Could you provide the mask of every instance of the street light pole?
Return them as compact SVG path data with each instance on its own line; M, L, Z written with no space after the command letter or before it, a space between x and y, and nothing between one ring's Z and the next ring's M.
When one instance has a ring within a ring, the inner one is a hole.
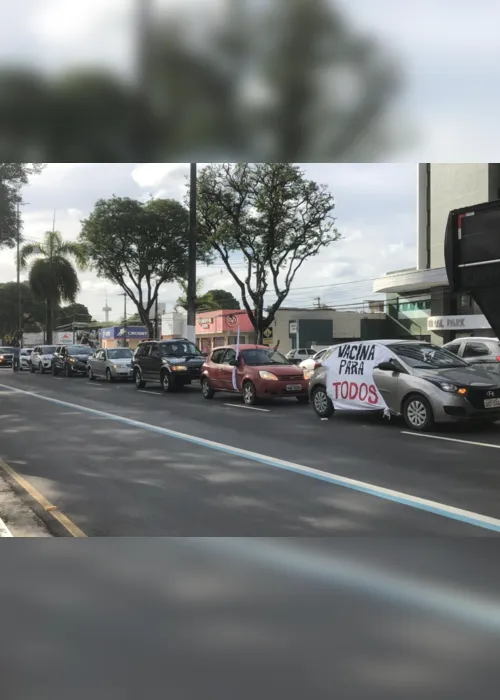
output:
M17 316L17 329L22 331L22 319L21 298L20 275L21 262L20 257L20 241L21 237L20 233L21 229L20 222L20 205L17 201L17 218L16 222L17 228L16 234L17 256Z
M187 333L189 341L196 342L196 258L197 254L196 207L196 203L197 195L196 191L197 179L197 163L190 163L190 196L189 219L188 246L188 273L187 296Z
M124 319L123 323L124 331L123 341L124 347L128 347L127 338L127 295L125 292L122 294L124 298Z

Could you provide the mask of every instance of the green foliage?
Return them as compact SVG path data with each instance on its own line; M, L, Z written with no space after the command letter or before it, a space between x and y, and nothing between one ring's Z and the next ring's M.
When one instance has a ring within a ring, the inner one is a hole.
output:
M334 225L333 211L335 206L333 197L326 187L308 179L298 166L287 163L268 163L256 164L240 163L209 165L201 171L198 184L198 218L200 235L204 243L217 252L240 289L243 304L259 337L272 322L276 312L287 297L297 272L305 261L317 255L325 247L339 239L340 235ZM244 260L245 273L240 274L232 261L235 254ZM264 315L264 297L271 292L276 298Z
M0 283L0 338L5 338L7 334L11 337L16 330L18 325L17 310L17 282ZM20 291L21 293L21 309L23 320L23 325L25 332L36 332L42 329L45 322L45 302L34 299L30 286L27 282L22 282Z
M157 298L160 286L186 277L188 260L187 241L188 213L184 206L176 200L152 199L144 203L132 199L113 196L106 200L102 199L97 202L92 213L83 223L80 241L86 252L87 258L98 274L118 284L135 304L143 324L152 332L152 324L149 317Z
M92 317L87 307L83 304L76 302L62 307L57 314L58 325L62 325L70 323L74 320L78 323L89 323L92 321Z
M40 173L44 166L40 164L24 163L17 163L0 163L0 247L4 246L10 248L14 247L16 241L18 224L17 217L17 205L21 203L21 188L27 184L29 175Z

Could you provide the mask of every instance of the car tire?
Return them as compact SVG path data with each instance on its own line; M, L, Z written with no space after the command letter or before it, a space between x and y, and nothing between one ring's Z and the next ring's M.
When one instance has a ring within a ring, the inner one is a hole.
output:
M45 369L42 363L39 363L39 370L40 374L45 374Z
M138 369L134 370L134 378L135 384L137 389L142 389L146 387L146 383L142 378L140 371Z
M175 381L172 377L170 373L164 370L161 375L161 385L164 392L168 393L172 393L177 387Z
M210 385L208 378L204 377L201 381L201 385L202 393L203 397L208 400L214 398L215 394L215 392Z
M296 397L299 404L308 404L309 402L309 397L307 396L298 396Z
M329 418L333 416L335 411L333 403L327 393L326 387L319 385L314 388L314 389L311 395L311 399L314 411L321 418Z
M93 372L91 367L88 367L87 372L87 374L89 381L95 381L95 376Z
M403 414L407 427L415 431L424 432L430 430L434 424L434 417L431 405L427 399L423 395L417 394L409 395L404 401L403 408Z
M71 369L68 363L67 362L64 366L64 375L66 378L70 378L72 375Z
M245 381L242 388L243 397L243 401L245 405L249 406L253 406L258 402L258 398L256 392L254 384L250 381Z
M109 366L106 370L106 381L110 383L114 381L114 379L109 368Z

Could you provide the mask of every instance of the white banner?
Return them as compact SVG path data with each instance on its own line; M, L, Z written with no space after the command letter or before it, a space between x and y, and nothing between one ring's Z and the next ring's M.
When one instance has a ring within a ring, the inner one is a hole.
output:
M327 392L335 408L341 410L383 410L387 415L389 410L375 383L373 376L373 370L381 363L389 360L392 356L385 346L370 342L366 341L363 342L351 342L334 346L326 353L321 362L327 369Z

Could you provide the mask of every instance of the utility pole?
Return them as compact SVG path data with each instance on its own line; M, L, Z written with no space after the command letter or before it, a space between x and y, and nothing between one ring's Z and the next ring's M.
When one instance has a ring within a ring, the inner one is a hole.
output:
M124 291L122 294L124 298L124 319L123 323L124 331L123 342L123 346L126 347L128 346L127 335L127 295Z
M317 308L319 309L321 306L321 299L319 296L315 298L315 300L317 303Z
M154 323L154 336L155 340L158 340L158 311L158 297L157 295L155 302Z
M20 275L21 262L20 255L20 242L21 236L20 213L20 205L18 200L17 205L17 222L16 220L17 228L16 234L17 254L17 325L18 330L22 330L23 323L22 322L21 296Z
M197 195L196 191L197 177L197 163L190 163L190 196L189 219L188 246L188 273L187 296L187 333L189 341L196 342L196 258L197 254L196 225L196 203Z

